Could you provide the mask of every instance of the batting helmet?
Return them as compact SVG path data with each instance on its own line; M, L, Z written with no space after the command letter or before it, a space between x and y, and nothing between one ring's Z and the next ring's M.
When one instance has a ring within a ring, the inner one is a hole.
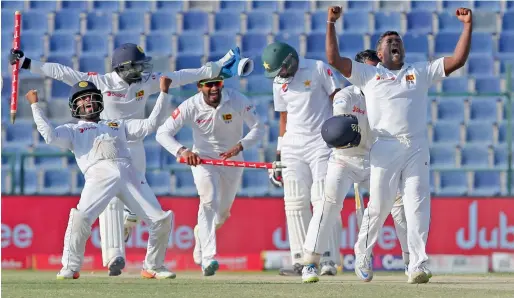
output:
M112 69L118 73L123 80L130 84L139 81L148 79L152 70L151 57L145 55L144 50L138 45L130 43L127 43L120 46L114 50L111 63L112 65ZM142 73L147 73L147 76L143 77Z
M87 81L81 81L72 86L69 97L69 106L72 116L72 117L81 119L82 118L90 118L97 117L104 109L102 92L91 82ZM90 101L83 102L80 106L76 103L80 99L86 99L87 96ZM90 104L92 106L87 108L92 110L90 112L86 111L86 106Z
M284 78L288 78L294 76L298 69L299 57L297 51L291 46L285 43L279 42L274 42L266 47L263 52L262 56L262 60L265 71L265 76L269 78L274 78L278 76Z
M342 115L337 115L330 118L323 123L321 133L323 140L327 143L328 147L333 148L344 149L349 148L356 147L360 144L361 138L360 129L358 125L358 119L354 115L348 114L344 114Z

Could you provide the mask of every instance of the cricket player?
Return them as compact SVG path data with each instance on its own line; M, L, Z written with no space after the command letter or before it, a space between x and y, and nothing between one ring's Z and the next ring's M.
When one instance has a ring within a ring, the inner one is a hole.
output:
M216 231L229 218L231 207L241 183L243 169L235 167L221 167L200 164L201 158L242 161L243 157L241 152L254 146L261 140L264 134L264 126L256 114L255 108L244 95L235 90L223 88L223 77L203 80L198 83L199 92L181 103L164 124L157 131L156 139L165 149L175 156L185 158L191 167L194 180L200 199L197 225L195 229L195 237L196 243L193 256L195 263L202 265L203 276L213 276L219 267L218 263L215 259L217 251L216 246ZM184 125L192 126L194 143L192 149L187 148L178 142L174 137ZM243 138L243 127L244 123L251 129Z
M293 270L281 269L281 275L301 275L303 265L303 246L308 226L312 216L310 206L311 202L314 210L321 207L328 161L331 150L327 147L320 134L322 125L325 120L332 116L331 106L334 95L340 90L338 81L334 78L331 68L322 61L299 58L297 51L289 45L281 42L275 42L266 47L262 55L262 59L266 77L273 79L273 94L275 111L280 112L279 135L277 149L277 161L281 161L287 168L283 170L270 170L270 179L273 184L284 188L284 201ZM342 222L340 217L334 224L329 246L322 259L321 275L335 275L337 271L336 264L340 264L340 242Z
M12 49L9 57L10 63L14 64L19 61L20 68L61 81L69 85L73 85L80 81L91 81L102 91L104 102L104 108L101 117L105 119L143 119L145 114L145 106L149 96L159 91L159 73L152 73L151 57L146 56L142 48L135 44L127 43L114 50L112 57L112 72L103 75L91 72L85 73L74 70L66 66L55 63L44 63L24 57L23 51ZM123 204L115 197L100 216L100 230L103 265L108 268L110 277L120 275L125 265L125 243L129 239L132 229L137 223L137 217L126 207L124 211ZM173 72L166 75L172 79L171 88L177 87L208 78L216 77L221 74L226 77L234 76L239 70L240 53L238 48L234 48L218 61L209 63L198 69L186 69ZM133 156L134 167L140 172L141 179L145 180L146 158L142 140L130 140L129 149ZM165 116L158 121L161 125L165 120Z
M303 282L315 282L319 280L317 270L321 253L326 249L327 239L330 235L330 227L340 216L346 194L353 184L357 183L364 188L369 189L370 170L369 165L369 152L374 140L369 127L364 96L361 90L355 86L348 86L337 93L334 98L333 109L334 117L325 122L321 133L324 140L333 150L328 165L323 206L314 213L310 223L304 247L305 251L305 266L302 273ZM407 229L402 197L398 195L391 212L402 251L404 262L408 267L409 259L407 240ZM366 50L356 54L355 61L375 66L380 62L375 50ZM355 137L350 137L357 133L352 130L346 131L347 127L352 128L347 119L338 116L354 116L358 126L359 142L355 141ZM358 217L358 227L362 226L362 221L367 222L368 217ZM354 140L357 146L347 146Z
M153 110L149 117L143 120L130 119L122 120L101 120L100 114L103 109L102 92L90 81L80 81L72 87L69 99L69 105L72 116L81 120L76 124L66 124L53 128L45 117L39 104L36 90L29 91L25 97L30 103L37 128L47 144L70 150L74 153L78 165L85 178L85 184L77 207L71 210L69 220L64 239L62 262L63 267L57 275L57 279L77 279L83 262L86 242L91 233L91 226L115 195L117 197L147 223L150 227L147 253L141 274L143 278L167 279L175 278L175 274L164 267L164 261L173 221L173 212L163 211L154 193L133 164L127 141L140 140L155 131L160 119L167 112L164 108L171 97L167 94L172 80L161 76L159 86L161 91Z
M465 65L470 49L472 29L472 13L470 9L460 8L456 10L456 16L463 24L463 30L452 56L441 58L428 62L404 63L405 51L402 39L397 32L389 31L382 34L377 43L376 49L380 62L376 67L354 61L345 57L340 57L334 24L341 15L341 7L333 6L328 9L326 44L326 53L329 64L336 68L354 85L364 92L369 123L372 134L377 138L370 151L370 200L365 216L369 220L363 223L355 247L357 276L366 281L371 280L372 274L371 253L381 228L394 203L398 187L402 186L403 199L407 223L407 235L410 257L408 282L417 284L429 282L429 276L425 271L427 259L426 246L430 222L429 151L426 122L427 93L433 83L448 76L453 72Z

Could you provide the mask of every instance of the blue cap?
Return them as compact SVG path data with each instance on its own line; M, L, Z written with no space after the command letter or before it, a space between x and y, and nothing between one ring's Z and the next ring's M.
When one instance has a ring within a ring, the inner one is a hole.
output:
M96 93L101 94L101 92L92 82L86 81L80 81L72 86L72 87L69 94L69 99L71 103L75 98L84 93L90 92L91 93Z
M358 125L358 119L354 115L348 114L340 115L334 116L328 119L323 123L321 133L323 140L327 143L327 147L344 149L359 146L361 138L360 129Z
M149 62L152 58L145 55L144 50L139 46L135 44L129 43L125 43L127 44L123 44L114 50L112 57L112 68L114 69L122 65L123 65L135 62Z

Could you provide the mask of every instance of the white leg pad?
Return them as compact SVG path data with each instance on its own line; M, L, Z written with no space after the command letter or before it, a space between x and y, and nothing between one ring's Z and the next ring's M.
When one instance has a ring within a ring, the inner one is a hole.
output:
M64 246L62 258L62 264L64 269L68 269L74 271L80 271L83 262L85 250L86 242L91 233L91 224L87 216L73 207L70 212L68 225L65 233L64 242Z
M165 255L167 249L170 236L173 226L174 220L174 216L173 212L168 210L165 217L151 224L149 235L147 251L144 268L147 269L158 269L164 266Z
M124 207L123 202L117 198L113 198L105 210L99 215L99 224L101 243L103 265L108 267L108 263L114 258L120 256L125 258L124 226Z
M310 208L310 201L309 197L310 193L307 187L302 183L293 179L285 179L284 192L285 212L286 216L289 240L290 247L293 264L303 262L303 246L306 237L307 231L312 215Z

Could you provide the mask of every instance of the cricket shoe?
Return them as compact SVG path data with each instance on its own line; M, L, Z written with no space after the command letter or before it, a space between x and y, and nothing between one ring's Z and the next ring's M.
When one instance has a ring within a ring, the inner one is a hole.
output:
M355 264L355 272L358 277L362 280L366 282L370 282L373 278L373 273L371 259L364 254L357 254Z
M305 283L315 283L319 281L319 279L317 271L317 267L313 264L311 264L303 266L302 273L302 282Z
M432 278L433 275L431 271L426 267L425 263L423 263L420 268L427 274L428 278ZM405 265L405 275L408 277L409 276L408 265Z
M427 273L421 268L420 268L409 274L409 277L407 282L410 284L417 284L428 283L430 278L429 277Z
M121 275L122 271L125 267L125 261L123 257L119 256L117 257L116 257L109 262L108 269L109 270L108 275L111 276L117 276Z
M219 269L219 265L217 261L215 260L213 260L209 262L207 266L202 266L202 271L204 276L211 276L215 275L216 271Z
M58 280L71 279L77 279L80 277L80 273L77 271L73 271L69 269L62 268L58 273L56 276L57 281Z
M292 268L281 268L279 271L279 275L284 276L302 276L303 266L304 268L304 266L298 263L295 263Z
M200 265L202 264L202 256L200 243L199 234L199 227L197 224L194 229L195 246L194 247L193 253L193 257L195 264Z
M170 271L165 267L163 265L163 267L155 269L143 269L141 272L141 277L144 279L173 279L177 278L175 273Z
M320 265L321 269L320 274L322 276L328 275L329 276L335 276L337 273L337 269L334 261L327 261L326 262L322 262Z

